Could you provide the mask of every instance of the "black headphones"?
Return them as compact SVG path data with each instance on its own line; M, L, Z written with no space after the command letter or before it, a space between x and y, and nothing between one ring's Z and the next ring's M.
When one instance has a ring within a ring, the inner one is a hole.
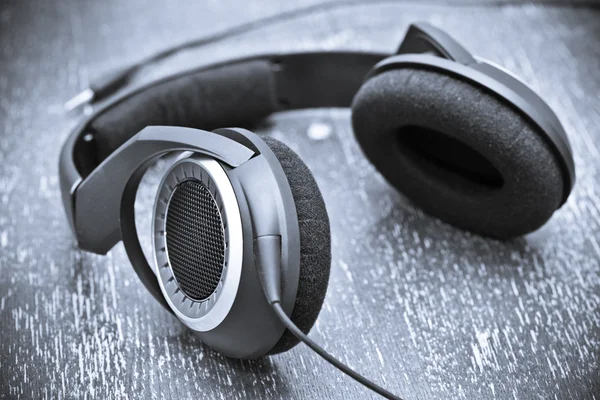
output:
M100 109L74 130L63 146L60 158L60 180L65 211L80 248L104 255L121 239L131 262L144 285L160 303L200 336L202 342L229 357L254 358L290 350L300 339L341 370L384 396L394 396L332 358L306 336L319 314L327 288L331 260L329 222L324 201L309 169L288 146L272 138L261 138L247 130L222 126L251 126L273 112L291 109L323 107L351 107L354 134L366 156L389 183L431 215L464 229L503 240L525 234L541 227L568 198L575 180L573 156L566 133L551 108L522 81L501 68L473 56L443 32L427 24L412 24L396 54L329 52L268 55L232 60L172 76L122 95ZM134 218L134 198L142 175L158 157L181 150L181 154L162 179L155 202L152 233L155 266L148 265L139 243Z

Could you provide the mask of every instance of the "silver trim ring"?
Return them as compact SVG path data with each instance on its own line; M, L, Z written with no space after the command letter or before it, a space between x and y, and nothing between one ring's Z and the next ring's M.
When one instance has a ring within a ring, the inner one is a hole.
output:
M243 256L243 240L241 215L233 187L223 167L215 160L206 156L196 155L189 156L190 153L184 153L184 156L174 163L165 175L160 183L155 202L152 224L152 237L155 274L164 297L172 310L183 323L194 330L204 332L214 329L225 319L231 309L237 293L241 276ZM207 299L201 300L192 299L181 290L175 278L169 261L166 243L166 214L171 197L178 184L190 178L203 182L215 199L223 220L224 236L226 245L223 271L216 289Z

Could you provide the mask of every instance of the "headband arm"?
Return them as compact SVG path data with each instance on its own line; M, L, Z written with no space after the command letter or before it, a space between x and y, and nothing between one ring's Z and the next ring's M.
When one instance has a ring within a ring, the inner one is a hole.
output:
M111 155L78 186L75 199L76 234L80 248L99 254L106 254L121 238L119 213L124 192L131 177L140 173L150 165L150 161L172 151L192 151L213 157L228 165L235 167L250 159L256 152L235 141L215 133L189 128L162 126L150 126L141 131Z

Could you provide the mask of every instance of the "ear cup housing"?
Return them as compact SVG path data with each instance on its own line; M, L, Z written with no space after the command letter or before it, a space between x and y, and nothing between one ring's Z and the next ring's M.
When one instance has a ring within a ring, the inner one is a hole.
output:
M454 225L477 233L502 239L512 238L532 231L544 224L561 204L564 187L563 177L559 161L540 130L506 101L483 88L460 78L436 71L414 68L400 68L388 70L372 77L361 87L353 102L352 121L357 140L367 157L384 177L401 192L428 213Z
M213 132L244 145L258 155L235 168L219 165L227 173L228 181L207 185L212 194L219 193L229 183L234 192L216 201L222 205L228 199L238 205L241 222L241 239L229 240L227 247L233 249L241 243L243 250L237 249L229 253L227 264L228 272L238 264L240 257L242 263L238 286L231 308L217 326L208 330L194 329L202 323L211 323L211 319L199 321L193 316L179 319L195 331L204 344L226 356L234 358L253 359L288 350L298 343L294 336L285 330L266 298L257 269L257 251L270 248L260 247L261 238L277 235L281 237L281 280L282 284L281 303L288 315L303 332L308 333L319 314L327 288L331 259L329 222L323 199L311 173L297 155L285 145L273 139L263 139L251 132L240 128L222 128ZM205 175L199 171L192 173L188 167L176 171L175 178L185 176L201 177L202 181L215 172L207 171ZM198 156L183 154L181 162L198 162ZM222 298L231 298L222 293L213 307L218 307ZM169 181L163 186L172 191L173 182ZM186 311L187 301L177 306ZM156 251L163 253L160 245ZM162 200L156 204L165 204ZM225 274L225 286L228 278Z
M284 144L274 138L262 137L278 159L288 180L295 203L300 233L300 272L296 299L291 319L304 333L308 333L314 324L320 312L326 293L330 273L331 257L331 246L329 221L324 201L316 182L312 174L306 165L294 151ZM269 354L281 353L294 347L299 341L290 331L286 330L281 338L271 350Z

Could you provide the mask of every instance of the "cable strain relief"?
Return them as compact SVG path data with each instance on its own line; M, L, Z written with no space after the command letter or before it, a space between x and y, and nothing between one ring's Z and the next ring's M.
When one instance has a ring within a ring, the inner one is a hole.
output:
M281 302L281 237L278 235L267 235L255 238L254 243L254 259L257 270L266 298L271 305Z

